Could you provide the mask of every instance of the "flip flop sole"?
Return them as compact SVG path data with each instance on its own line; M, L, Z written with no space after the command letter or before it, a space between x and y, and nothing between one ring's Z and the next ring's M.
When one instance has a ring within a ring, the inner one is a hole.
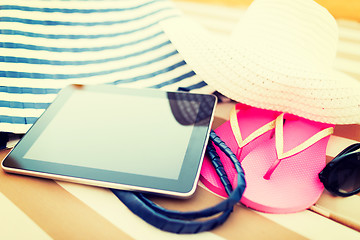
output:
M254 131L275 119L279 113L272 111L264 110L256 108L248 108L246 109L241 109L237 114L238 121L243 139L247 137ZM227 197L225 190L211 162L207 156L205 155L201 171L200 180L208 189L217 194L224 197ZM239 148L231 128L230 121L227 121L215 130L217 134L228 146L235 154L237 153ZM231 183L233 183L237 173L232 162L228 158L219 148L215 147L226 172ZM273 131L268 131L255 139L242 148L240 157L240 161L250 152L262 142L270 138ZM231 185L235 188L236 183Z
M289 213L301 211L306 209L315 203L319 198L324 188L318 177L318 173L325 167L326 161L326 147L330 136L326 136L304 150L296 154L282 159L271 175L269 179L264 178L265 175L277 159L277 155L275 145L275 137L263 143L246 156L242 161L242 165L244 169L247 186L241 201L244 205L259 211L270 213ZM297 120L286 121L283 128L284 152L288 151L304 142L316 133L332 125L312 122L301 118Z

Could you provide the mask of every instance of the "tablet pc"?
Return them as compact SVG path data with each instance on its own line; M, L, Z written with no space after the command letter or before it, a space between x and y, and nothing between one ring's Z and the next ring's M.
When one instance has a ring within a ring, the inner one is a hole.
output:
M212 95L181 92L169 92L153 89L130 89L107 85L88 86L84 85L70 85L60 91L57 97L53 102L6 157L2 163L2 168L7 172L22 174L111 188L155 193L178 197L188 197L195 191L213 117L216 101L216 97Z

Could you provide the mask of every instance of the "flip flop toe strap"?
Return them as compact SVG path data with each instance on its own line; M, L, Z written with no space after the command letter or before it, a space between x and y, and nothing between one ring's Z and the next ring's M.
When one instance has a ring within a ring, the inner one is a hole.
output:
M272 121L264 125L253 132L247 137L243 140L240 129L237 114L237 108L238 107L234 106L231 111L230 114L230 125L235 138L238 145L237 156L238 159L241 152L241 149L246 145L255 139L268 131L273 129L274 127L275 129L275 120Z
M280 115L279 115L275 121L275 139L277 158L276 160L268 170L264 176L264 180L265 179L269 180L272 174L277 167L280 163L282 159L295 155L300 152L306 149L317 142L326 137L332 134L334 129L331 127L326 128L318 132L299 145L295 147L284 153L284 146L283 125L284 113Z

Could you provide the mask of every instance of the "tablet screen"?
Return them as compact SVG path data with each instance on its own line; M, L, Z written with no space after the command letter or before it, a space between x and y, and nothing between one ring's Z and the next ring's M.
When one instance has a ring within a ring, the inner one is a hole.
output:
M178 178L192 131L194 125L182 125L176 120L171 111L169 102L161 98L113 94L98 92L75 91L47 126L25 154L25 158L93 168L174 179ZM200 102L191 101L197 112ZM129 161L129 159L137 159L137 161Z
M62 90L54 101L5 159L2 164L5 171L10 172L50 178L121 189L141 190L179 196L185 196L193 192L197 181L213 117L216 99L213 95L185 93L179 92L168 92L150 89L128 89L111 86L84 86L72 85Z

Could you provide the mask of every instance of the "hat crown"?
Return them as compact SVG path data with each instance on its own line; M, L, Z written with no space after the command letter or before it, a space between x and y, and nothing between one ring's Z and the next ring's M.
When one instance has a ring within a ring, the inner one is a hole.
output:
M294 65L307 65L310 67L323 67L328 68L332 65L336 55L338 36L338 31L336 22L332 15L324 8L312 0L274 0L270 1L266 0L254 0L243 17L232 35L232 40L234 40L243 47L248 48L267 58L273 56L277 56L273 61L279 60L285 64Z

